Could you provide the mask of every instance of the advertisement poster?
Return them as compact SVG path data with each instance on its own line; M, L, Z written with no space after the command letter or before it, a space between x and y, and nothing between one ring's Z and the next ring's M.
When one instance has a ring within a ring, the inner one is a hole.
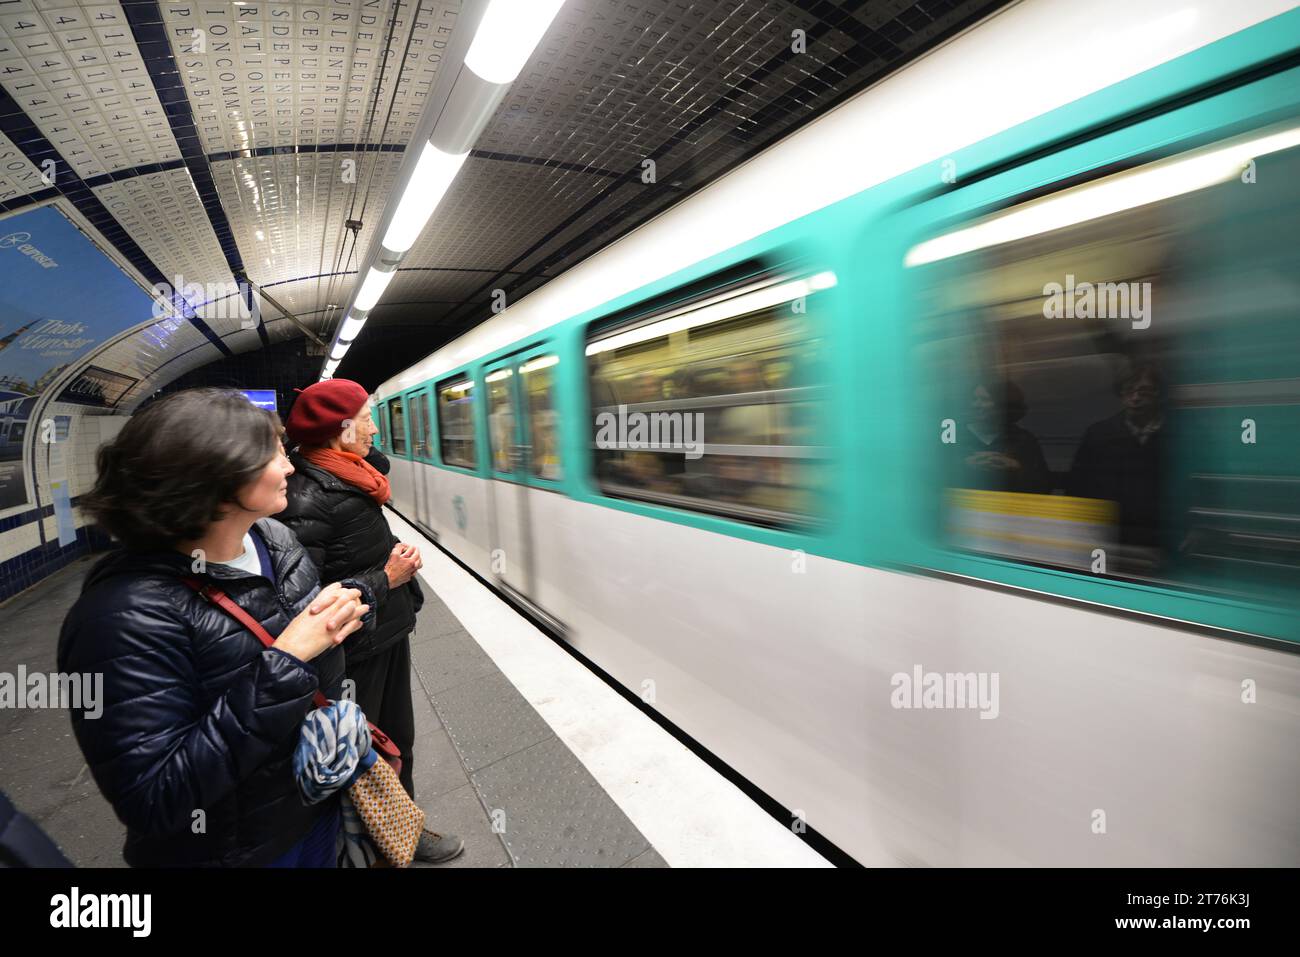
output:
M29 502L21 456L38 396L73 362L112 337L153 317L154 304L150 294L122 271L54 206L45 206L0 219L0 391L0 511Z

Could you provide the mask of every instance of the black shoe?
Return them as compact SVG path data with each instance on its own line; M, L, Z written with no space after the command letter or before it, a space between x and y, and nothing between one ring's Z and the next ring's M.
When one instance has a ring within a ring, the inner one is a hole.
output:
M421 834L414 855L414 859L421 862L437 864L449 861L459 856L464 851L464 841L457 836L440 834L424 829Z

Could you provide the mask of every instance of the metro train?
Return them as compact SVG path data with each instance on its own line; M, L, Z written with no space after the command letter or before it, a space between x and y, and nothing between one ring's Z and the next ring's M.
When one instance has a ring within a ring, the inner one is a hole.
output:
M1300 12L1289 3L1026 3L1013 5L847 102L382 384L373 396L397 511L783 808L797 831L807 827L864 865L1300 865L1300 608Z

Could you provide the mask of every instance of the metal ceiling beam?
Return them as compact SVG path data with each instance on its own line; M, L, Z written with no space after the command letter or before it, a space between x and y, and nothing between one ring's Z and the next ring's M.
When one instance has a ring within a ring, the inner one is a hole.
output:
M309 338L322 348L326 346L326 342L322 339L308 326L288 310L249 277L246 272L242 272L236 277L244 282L298 328Z

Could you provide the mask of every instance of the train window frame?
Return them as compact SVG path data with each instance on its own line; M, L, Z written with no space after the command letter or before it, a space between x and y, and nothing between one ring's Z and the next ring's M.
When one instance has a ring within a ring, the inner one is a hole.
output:
M436 455L433 462L440 467L470 475L480 475L482 465L479 402L474 397L480 394L480 383L468 367L437 380L431 391L434 407L434 422L436 429ZM471 391L469 434L473 443L473 466L447 460L445 443L448 435L443 415L442 394L447 388L468 385Z
M592 452L590 478L601 500L667 510L667 515L688 515L727 522L739 527L801 535L823 525L819 517L834 454L827 445L791 445L779 442L718 445L713 453L778 469L783 459L814 462L820 466L798 474L812 484L756 482L748 494L776 491L804 492L805 508L795 511L695 495L684 495L608 481L602 472L596 420L615 407L599 401L594 391L599 378L593 357L685 332L690 342L692 330L707 329L702 339L750 321L761 322L780 306L830 292L839 281L829 265L774 256L767 261L751 259L621 312L588 322L581 343L584 349L584 376L592 422L584 442ZM812 405L810 420L818 423L814 431L824 428L825 387L815 385L796 388L768 388L638 403L638 411L671 411L675 408L726 411L759 408L787 409L801 400ZM762 396L762 402L725 402L740 397ZM648 455L676 454L676 450L654 449ZM719 356L719 361L735 360L739 354ZM806 307L792 310L792 315L805 315ZM763 374L754 357L748 363ZM657 335L646 335L656 329L665 330ZM710 453L705 440L702 454Z
M409 458L410 443L408 436L408 423L404 396L398 395L388 401L390 428L390 432L393 438L393 455L402 458ZM395 419L399 417L401 421L401 429L396 428L393 424Z
M416 387L405 394L410 436L410 456L412 460L427 463L432 460L432 445L433 433L429 419L429 411L427 399L428 391L426 387Z
M389 432L386 411L386 402L375 402L373 407L376 413L375 417L379 433L379 446L381 451L385 452L389 451L388 432Z
M1272 76L1221 95L1219 103L1196 102L1043 155L985 177L975 177L955 190L918 196L896 240L900 264L921 244L1043 197L1147 165L1221 147L1237 139L1252 140L1300 123L1300 113L1286 91L1283 76ZM1091 575L1078 569L1031 562L998 554L965 553L928 538L915 538L908 547L907 563L998 587L1022 588L1071 601L1082 601L1141 616L1155 615L1193 629L1223 629L1223 636L1251 642L1295 644L1300 636L1293 619L1294 609L1283 597L1262 592L1237 595L1201 588L1174 575L1151 578ZM917 270L901 269L899 280L904 300L925 282ZM913 325L903 333L910 353L921 341ZM928 420L916 406L914 428L926 434ZM932 461L927 461L922 472L928 481L933 475ZM1221 116L1232 113L1235 119L1225 123ZM1241 110L1227 108L1237 101Z
M516 381L515 363L513 357L484 363L483 374L484 396L483 414L486 421L487 443L486 453L488 472L492 478L502 481L514 481L519 474L511 451L520 447L521 424L517 416L519 405L515 389ZM493 394L500 382L505 382L505 405L511 416L511 433L503 450L509 467L504 469L498 466L498 452L494 430Z
M559 349L553 344L547 344L518 357L518 389L521 395L525 443L529 450L529 462L523 478L531 486L555 490L561 487L566 475L564 464L562 417L559 412L560 398L560 368L564 364ZM553 477L540 474L537 470L537 435L534 425L534 418L531 394L527 390L527 374L551 368L549 392L550 410L556 418L553 427L555 464L558 472Z

